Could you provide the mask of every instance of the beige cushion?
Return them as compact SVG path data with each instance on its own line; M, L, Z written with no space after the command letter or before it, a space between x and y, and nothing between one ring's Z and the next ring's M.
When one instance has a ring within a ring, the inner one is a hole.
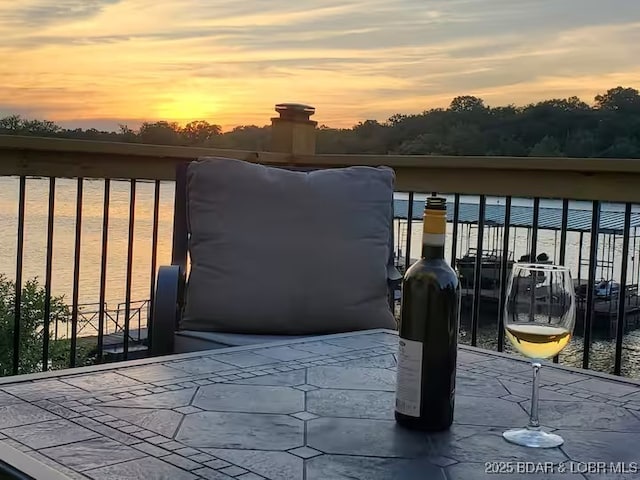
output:
M333 333L374 328L396 328L396 322L388 304L387 267L391 253L394 173L390 168L356 167L320 170L309 172L293 171L224 158L204 158L190 164L187 171L187 196L191 269L186 294L186 304L180 327L185 330L281 335Z

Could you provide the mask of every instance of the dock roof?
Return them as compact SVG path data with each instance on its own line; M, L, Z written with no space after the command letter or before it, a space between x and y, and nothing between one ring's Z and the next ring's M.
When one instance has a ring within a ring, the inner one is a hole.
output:
M624 211L604 210L600 209L600 233L606 233L622 235L624 227ZM592 210L569 208L567 230L577 232L591 232ZM555 207L541 206L539 210L538 229L561 230L562 224L562 207ZM512 205L511 212L510 225L515 227L532 228L533 220L533 206ZM504 226L505 204L487 204L485 211L485 226ZM459 207L459 224L478 224L479 203L460 202ZM394 199L394 214L396 219L406 220L408 211L408 200L402 199ZM421 221L425 202L421 200L414 200L412 220ZM640 227L640 212L631 212L631 228ZM450 201L447 205L447 222L453 222L454 204Z

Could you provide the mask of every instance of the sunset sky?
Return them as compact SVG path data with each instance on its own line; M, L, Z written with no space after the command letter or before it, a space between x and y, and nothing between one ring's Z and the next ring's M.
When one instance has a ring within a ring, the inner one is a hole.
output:
M328 126L347 127L365 119L385 120L395 113L415 113L434 107L447 106L454 96L464 94L480 95L488 105L521 104L542 99L576 95L591 104L595 95L617 85L640 88L640 0L301 0L0 0L0 116L17 113L29 118L49 119L68 127L116 129L119 122L134 127L147 120L191 121L198 118L222 125L225 130L239 124L268 124L278 102L301 102L316 106L315 120Z

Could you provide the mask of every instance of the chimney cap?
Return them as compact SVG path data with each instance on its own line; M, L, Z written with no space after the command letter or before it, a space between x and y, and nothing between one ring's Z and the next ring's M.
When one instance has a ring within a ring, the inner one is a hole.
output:
M315 113L315 108L312 106L296 103L280 103L275 106L275 110L280 114L280 118L292 118L309 119L309 117Z

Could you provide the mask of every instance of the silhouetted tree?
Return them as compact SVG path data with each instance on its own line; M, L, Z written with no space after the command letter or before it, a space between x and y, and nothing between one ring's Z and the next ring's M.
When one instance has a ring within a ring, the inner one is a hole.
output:
M487 106L482 98L470 95L460 95L452 99L448 108L434 108L417 113L396 113L382 123L371 119L359 122L350 128L335 128L325 125L319 126L316 146L318 153L478 155L602 157L640 158L640 93L634 88L618 86L596 96L592 106L575 96L564 98L554 98L527 105ZM14 115L0 118L0 134L45 136L172 145L187 145L250 150L266 150L270 142L270 126L243 125L223 133L219 125L203 120L196 120L182 127L175 123L162 120L145 123L136 131L123 124L116 132L101 131L96 129L64 129L49 121L25 119Z
M473 96L458 96L453 99L450 105L449 110L455 112L484 112L486 108L483 100L477 97Z
M624 88L620 86L609 90L604 94L595 96L596 107L605 110L611 110L619 112L630 113L636 114L640 112L640 96L638 90L631 88Z

